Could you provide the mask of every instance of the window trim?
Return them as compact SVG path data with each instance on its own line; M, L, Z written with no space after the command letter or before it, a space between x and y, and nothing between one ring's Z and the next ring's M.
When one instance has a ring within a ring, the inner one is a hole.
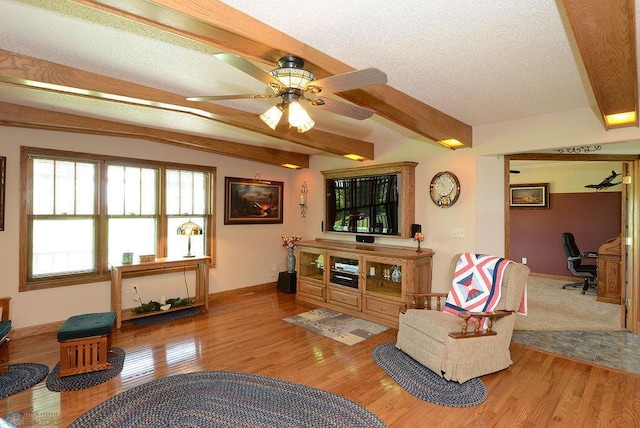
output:
M157 239L158 257L165 257L167 250L167 231L166 196L164 190L166 186L166 169L176 169L209 173L207 206L209 214L205 216L207 234L205 245L205 255L212 257L210 267L215 267L215 225L216 211L215 207L216 177L217 167L200 165L137 159L133 158L21 146L20 151L20 172L21 186L19 240L19 292L82 284L109 281L111 275L107 260L108 254L107 248L108 240L106 235L108 219L106 208L106 165L115 163L129 166L150 167L159 168L159 181L157 186L158 198L158 234ZM83 160L87 161L98 162L98 201L99 205L96 248L98 261L96 273L67 275L28 281L28 262L31 231L29 229L28 209L32 193L32 172L30 158L33 156L38 156L79 161Z

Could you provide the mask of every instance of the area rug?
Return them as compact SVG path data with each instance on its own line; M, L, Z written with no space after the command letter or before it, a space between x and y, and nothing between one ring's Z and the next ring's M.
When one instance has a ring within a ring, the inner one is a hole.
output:
M146 326L169 322L180 319L188 318L197 315L201 312L199 307L192 308L185 309L164 313L158 313L160 314L145 317L132 319L130 320L131 324L138 326Z
M125 351L119 348L113 346L112 350L116 355L108 358L108 362L112 364L113 368L108 370L104 370L88 373L66 376L59 379L57 376L61 368L58 362L47 378L46 386L51 391L58 392L85 389L103 383L116 376L122 371L125 358Z
M260 375L226 371L202 371L171 376L134 387L109 399L90 410L73 422L69 427L229 427L233 428L242 427L386 427L379 418L360 405L341 396L300 384Z
M515 330L534 330L569 331L621 331L621 309L620 305L596 301L596 295L592 294L582 295L579 288L570 288L563 291L562 286L566 281L537 277L530 277L527 284L528 304L528 312L526 316L516 314Z
M485 401L488 395L487 388L479 378L474 378L462 383L448 381L437 375L395 347L394 343L388 342L376 346L372 351L372 356L375 362L404 389L413 395L423 400L436 404L449 407L468 407L477 405Z
M17 363L8 365L8 371L0 374L0 399L17 393L27 389L35 385L45 378L49 372L48 366L42 364L32 363Z
M388 327L323 308L319 308L292 317L284 318L284 321L294 324L307 330L335 340L348 345L354 345L383 332L389 329Z

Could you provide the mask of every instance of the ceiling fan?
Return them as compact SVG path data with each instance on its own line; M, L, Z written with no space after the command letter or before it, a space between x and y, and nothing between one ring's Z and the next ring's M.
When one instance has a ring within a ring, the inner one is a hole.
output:
M214 56L266 84L273 94L254 94L187 97L188 101L211 101L236 99L281 98L281 102L273 106L259 117L270 127L275 130L285 110L288 111L288 121L290 126L297 128L298 132L305 132L313 127L315 123L301 105L300 101L306 102L312 107L359 120L363 120L372 116L374 111L369 109L346 103L330 98L320 96L317 94L329 94L346 91L363 87L387 83L387 77L385 73L375 68L369 68L340 74L317 80L312 72L304 69L304 62L301 58L291 55L282 57L278 62L278 68L266 72L244 58L235 55L220 53Z

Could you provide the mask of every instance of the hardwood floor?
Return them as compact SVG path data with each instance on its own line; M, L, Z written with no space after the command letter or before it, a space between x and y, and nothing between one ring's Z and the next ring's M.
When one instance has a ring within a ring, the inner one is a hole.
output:
M511 427L576 426L629 427L640 426L640 376L593 365L513 344L512 353L513 364L509 369L482 378L489 391L488 399L479 406L464 408L443 407L420 400L402 389L373 362L369 352L378 344L395 340L397 331L392 329L354 346L347 346L285 322L281 319L312 308L295 302L294 295L268 290L222 302L214 302L207 314L150 327L125 326L113 334L114 345L127 351L123 372L104 384L83 390L58 393L48 391L44 381L32 388L0 401L0 417L12 412L20 413L26 425L66 426L89 409L117 393L157 378L201 370L228 370L262 374L305 384L342 395L364 406L377 415L391 427L447 426L507 426ZM59 360L59 349L54 333L13 340L11 344L11 363L36 362L53 367Z

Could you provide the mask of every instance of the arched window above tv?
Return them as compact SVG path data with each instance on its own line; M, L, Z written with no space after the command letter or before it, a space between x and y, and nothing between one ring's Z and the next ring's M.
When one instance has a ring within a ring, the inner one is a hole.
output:
M395 163L345 169L322 171L325 183L325 231L330 232L392 236L407 238L411 236L411 226L415 220L415 162L400 162Z

